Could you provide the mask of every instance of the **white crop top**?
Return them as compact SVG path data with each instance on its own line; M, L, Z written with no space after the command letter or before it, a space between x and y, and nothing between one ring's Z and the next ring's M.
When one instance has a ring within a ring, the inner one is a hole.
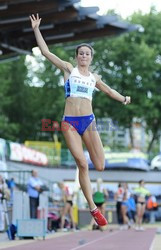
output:
M65 91L65 97L79 97L86 98L90 100L92 100L92 95L96 84L96 80L93 74L91 72L89 76L84 76L80 74L78 69L76 66L72 71L68 79L65 83L65 87L64 85Z

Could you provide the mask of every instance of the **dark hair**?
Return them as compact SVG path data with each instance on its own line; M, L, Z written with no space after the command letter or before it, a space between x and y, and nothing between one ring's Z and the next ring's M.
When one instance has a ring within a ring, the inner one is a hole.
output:
M139 181L139 185L140 184L145 181L142 179Z
M122 183L120 181L118 184L119 189L121 186L122 188Z
M91 55L93 58L94 50L91 45L90 45L86 43L83 43L81 44L76 47L76 55L77 57L79 48L84 47L88 47L91 51Z

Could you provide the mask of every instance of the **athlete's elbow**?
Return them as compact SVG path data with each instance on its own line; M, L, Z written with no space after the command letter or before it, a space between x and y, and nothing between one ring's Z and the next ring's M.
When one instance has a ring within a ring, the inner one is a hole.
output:
M48 56L49 52L49 50L47 49L39 49L41 50L41 54L46 57Z

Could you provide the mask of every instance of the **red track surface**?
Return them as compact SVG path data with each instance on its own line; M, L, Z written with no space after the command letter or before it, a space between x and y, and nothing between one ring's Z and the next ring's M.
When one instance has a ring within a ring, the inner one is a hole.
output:
M11 247L7 248L7 250L78 250L117 250L149 250L155 235L155 229L147 229L142 232L138 232L133 230L123 231L118 231L116 230L111 232L109 231L99 232L101 231L82 231L69 234L54 238L50 239L34 241L30 243L23 245Z

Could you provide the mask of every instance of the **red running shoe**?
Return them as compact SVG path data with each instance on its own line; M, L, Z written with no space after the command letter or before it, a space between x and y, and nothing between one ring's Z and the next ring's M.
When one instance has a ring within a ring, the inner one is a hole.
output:
M108 223L105 217L103 216L98 208L97 208L93 211L91 211L91 214L99 226L104 226L108 224Z

